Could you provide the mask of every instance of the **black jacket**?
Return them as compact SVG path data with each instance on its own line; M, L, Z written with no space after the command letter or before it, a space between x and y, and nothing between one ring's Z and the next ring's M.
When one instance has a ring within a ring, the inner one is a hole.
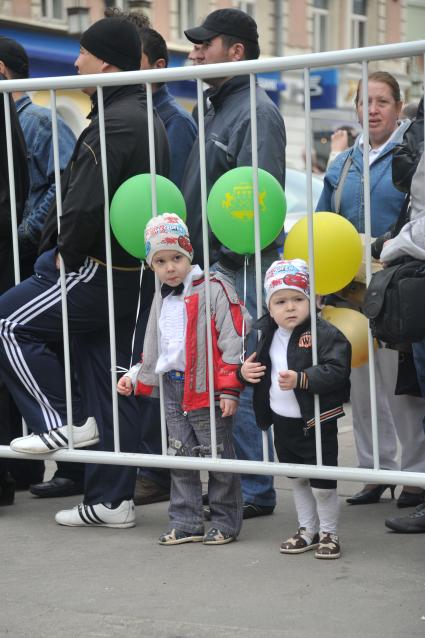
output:
M422 97L419 104L416 116L404 133L401 144L396 145L393 150L392 169L392 178L394 186L400 191L407 193L406 197L397 220L388 231L379 237L372 243L371 248L372 255L375 259L379 259L385 242L390 239L396 237L399 233L404 225L410 221L410 189L413 176L416 171L419 161L424 150L424 98Z
M9 183L9 177L6 142L6 135L3 94L0 98L0 229L0 294L14 285L13 253L12 240L11 209ZM28 194L29 182L26 145L12 97L9 97L14 170L17 225L21 222L26 199ZM0 81L4 77L0 76Z
M40 243L39 252L43 252L57 245L64 260L67 272L77 270L88 255L105 262L104 215L104 192L102 176L97 100L95 95L90 115L91 123L79 137L72 158L62 177L62 203L63 212L59 237L57 232L56 204L49 210ZM150 173L146 100L145 91L138 85L103 88L107 158L109 201L124 181L137 174ZM169 150L165 128L155 112L156 172L167 177L169 169ZM125 251L111 234L112 261L114 266L123 267L136 266L141 262Z
M418 107L418 110L415 118L405 132L403 138L402 143L396 146L393 151L392 172L392 177L394 185L398 190L408 193L410 189L411 182L424 148L423 144L424 140L424 98L422 97Z
M350 398L351 345L342 333L334 326L322 319L317 318L318 365L312 366L311 323L309 319L294 329L289 340L287 355L288 369L298 372L297 386L294 390L306 428L314 427L314 393L320 396L320 422L336 419L344 414L342 404ZM253 327L263 332L257 347L257 360L267 367L266 372L259 383L254 385L254 394L253 403L258 427L265 430L274 422L269 399L269 392L271 384L271 369L270 348L277 325L268 313L257 321Z

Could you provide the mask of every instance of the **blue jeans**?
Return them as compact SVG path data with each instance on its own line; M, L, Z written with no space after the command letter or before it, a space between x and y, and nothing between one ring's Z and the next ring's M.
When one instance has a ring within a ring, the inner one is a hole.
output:
M241 460L252 460L256 461L263 460L263 451L262 432L257 425L253 409L253 387L247 387L241 394L237 413L234 418L234 428L233 432L236 457ZM243 499L245 503L252 503L262 506L276 506L276 495L273 485L273 476L241 474ZM248 311L255 321L257 314L255 278L255 258L251 255L246 271L246 295L245 304ZM244 300L244 266L235 272L217 266L217 270L229 279L234 286L240 299ZM271 250L262 254L262 283L266 271L273 261L278 259L277 251ZM247 339L247 356L255 351L257 342L257 331L252 330ZM273 461L273 446L271 428L268 428L267 433L269 453L269 459Z
M425 338L422 341L412 344L413 356L417 374L418 381L422 396L425 398ZM425 417L424 415L423 423L423 427L425 432Z
M210 413L209 408L203 408L186 413L181 408L184 386L184 379L172 379L165 373L164 378L164 396L169 442L168 454L186 456L211 456ZM190 533L203 533L204 521L200 472L196 470L171 470L171 490L169 510L169 529L176 529ZM211 528L216 528L224 533L238 536L242 523L242 498L239 474L215 471L209 472L208 489L209 504L211 511ZM226 459L236 458L232 440L232 417L221 418L221 411L216 408L216 427L217 455Z

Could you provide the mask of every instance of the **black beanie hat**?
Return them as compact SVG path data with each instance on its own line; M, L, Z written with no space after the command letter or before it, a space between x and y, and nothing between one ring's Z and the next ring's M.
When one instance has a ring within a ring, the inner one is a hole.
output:
M0 60L11 70L23 77L28 77L29 67L29 62L27 54L25 50L16 40L6 37L0 36Z
M141 42L136 27L126 19L112 17L102 19L96 22L87 29L81 36L80 44L90 53L101 60L113 65L124 71L135 70L139 70L141 62Z

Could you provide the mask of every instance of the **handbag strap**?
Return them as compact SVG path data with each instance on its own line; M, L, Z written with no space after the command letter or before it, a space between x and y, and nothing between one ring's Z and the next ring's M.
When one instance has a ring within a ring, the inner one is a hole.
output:
M343 187L348 173L352 162L352 153L350 152L345 161L342 169L341 174L334 196L334 212L340 215L340 209L342 194Z

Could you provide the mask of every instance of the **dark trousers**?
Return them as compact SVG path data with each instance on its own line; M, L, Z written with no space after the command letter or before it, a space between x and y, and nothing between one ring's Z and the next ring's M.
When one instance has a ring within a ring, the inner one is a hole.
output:
M59 274L55 266L55 249L41 254L35 265L35 274L0 297L0 373L30 429L37 433L54 429L66 423L66 404L64 371L59 357L47 344L62 341L62 316ZM76 423L90 416L95 416L99 428L100 440L96 449L110 451L114 449L113 441L111 367L108 327L106 268L88 258L78 272L67 273L66 279L69 325L75 359L75 368L81 396L73 396L73 419ZM117 365L127 366L130 360L131 338L135 318L139 286L139 272L114 270L113 279L117 351ZM88 464L86 468L85 503L116 502L133 496L136 469L122 466ZM139 441L138 411L135 399L119 397L120 451L136 452Z
M280 462L285 463L316 465L317 463L314 426L304 432L304 420L286 417L273 413L274 423L274 442L277 455ZM332 420L321 425L322 459L323 465L338 466L338 455L337 420ZM310 479L310 486L321 489L336 489L337 481L322 479Z

